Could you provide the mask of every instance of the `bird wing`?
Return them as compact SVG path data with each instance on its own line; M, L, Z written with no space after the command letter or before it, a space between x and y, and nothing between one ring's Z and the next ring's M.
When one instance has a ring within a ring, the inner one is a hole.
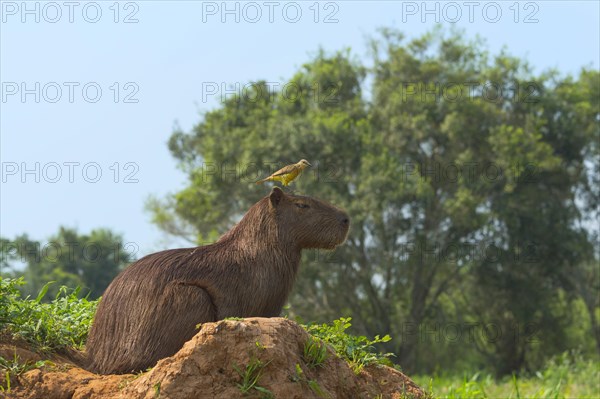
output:
M279 176L288 174L292 172L296 169L296 165L294 164L290 165L288 165L280 169L272 174L271 176Z

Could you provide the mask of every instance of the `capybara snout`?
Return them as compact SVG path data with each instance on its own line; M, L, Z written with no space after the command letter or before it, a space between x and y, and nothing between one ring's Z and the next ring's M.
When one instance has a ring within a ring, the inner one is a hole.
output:
M344 242L348 233L350 223L348 214L342 210L330 204L312 197L290 195L286 195L284 199L278 204L279 212L279 222L287 229L291 229L292 240L302 248L313 248L332 249Z

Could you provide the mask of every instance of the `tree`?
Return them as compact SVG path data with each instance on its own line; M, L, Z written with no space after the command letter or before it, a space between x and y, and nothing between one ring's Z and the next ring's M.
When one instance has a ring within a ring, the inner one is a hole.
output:
M555 72L534 76L526 63L502 53L490 60L478 43L464 43L456 37L445 38L434 32L403 47L394 35L387 35L387 57L375 66L374 113L379 132L386 137L385 146L403 163L416 166L422 180L413 187L399 185L392 193L405 193L402 197L390 200L388 208L395 202L414 209L410 241L444 249L475 242L486 251L493 250L497 256L486 253L477 260L466 253L451 256L453 265L448 264L448 255L424 260L420 254L409 254L406 271L409 281L404 287L410 294L409 322L420 325L439 307L438 298L452 281L467 273L477 275L468 303L479 321L491 323L498 327L500 336L486 346L492 350L485 353L500 375L515 371L526 365L527 334L511 334L535 323L543 340L560 342L561 330L551 327L560 324L551 311L556 288L565 286L564 275L592 257L591 243L585 229L576 223L581 213L576 204L576 193L585 171L585 151L591 140L589 123L598 123L598 110L590 112L590 97L574 99L569 90L575 84L570 77L561 80ZM418 335L407 335L400 350L402 364L414 364ZM444 173L461 169L458 178ZM583 90L591 90L582 78Z
M12 240L2 239L3 253L7 255L7 264L19 259L26 264L25 270L14 269L11 274L24 276L27 283L23 288L26 294L35 297L42 287L49 281L55 282L49 289L47 299L55 296L60 286L65 285L69 287L82 287L81 295L88 295L94 299L99 297L112 280L125 265L132 261L132 254L124 244L122 237L104 229L93 230L89 235L79 235L76 230L61 227L56 235L50 237L47 242L42 242L30 240L27 235L21 235Z
M189 186L163 200L153 198L147 203L156 223L165 230L200 243L210 242L232 225L250 205L266 194L265 188L252 183L281 166L304 158L319 166L293 183L296 190L331 201L349 211L352 227L347 243L332 254L313 253L306 257L291 299L292 313L317 321L342 316L354 316L354 327L370 335L390 333L395 338L385 348L398 353L400 365L409 370L431 367L424 355L431 349L419 339L421 326L447 319L451 305L462 306L453 314L465 314L465 320L494 323L504 329L512 323L553 322L549 299L558 287L566 287L564 275L590 256L590 237L575 222L580 213L574 199L587 169L581 154L592 137L579 120L592 121L593 112L559 91L566 83L587 86L593 79L575 81L551 73L534 76L526 63L503 52L491 58L480 41L465 42L457 32L432 32L405 44L402 35L385 29L381 38L373 41L373 68L368 70L347 51L329 55L320 52L299 70L280 91L272 91L265 82L256 82L249 92L227 100L218 108L205 114L191 132L174 131L168 147L189 179ZM480 342L481 357L501 374L519 369L524 363L528 343L519 337L502 342ZM527 257L514 258L522 250L535 250L536 265L531 266ZM365 76L372 78L369 102L364 94ZM557 338L548 330L548 340Z

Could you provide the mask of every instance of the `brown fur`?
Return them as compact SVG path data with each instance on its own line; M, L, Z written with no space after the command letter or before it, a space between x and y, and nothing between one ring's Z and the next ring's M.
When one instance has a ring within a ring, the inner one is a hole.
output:
M196 325L229 317L273 317L279 315L292 287L299 266L301 250L305 248L333 248L344 241L349 227L349 219L345 212L315 198L285 194L277 187L272 192L250 208L240 222L213 244L199 247L167 250L149 255L135 262L114 279L105 292L99 305L87 344L88 368L96 373L111 374L134 372L154 366L159 359L173 355L197 332Z

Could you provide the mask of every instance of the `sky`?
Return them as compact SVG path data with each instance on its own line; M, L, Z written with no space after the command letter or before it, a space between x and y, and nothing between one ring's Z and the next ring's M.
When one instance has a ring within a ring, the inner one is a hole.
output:
M187 1L78 2L0 1L0 157L1 163L0 236L10 239L25 232L33 239L45 242L63 226L75 228L84 235L97 228L108 228L122 235L134 257L183 244L168 237L155 226L143 205L150 195L162 198L183 188L187 182L165 145L175 126L188 131L202 119L202 113L218 107L223 97L253 81L263 79L275 85L282 85L321 48L331 52L349 47L356 57L368 59L368 38L376 36L380 27L400 29L410 40L430 30L437 24L460 27L468 38L483 37L493 55L505 46L512 55L528 59L536 73L553 67L565 74L577 74L582 67L599 69L600 61L600 3L596 1L459 1L455 2L417 1L310 1L203 2Z

